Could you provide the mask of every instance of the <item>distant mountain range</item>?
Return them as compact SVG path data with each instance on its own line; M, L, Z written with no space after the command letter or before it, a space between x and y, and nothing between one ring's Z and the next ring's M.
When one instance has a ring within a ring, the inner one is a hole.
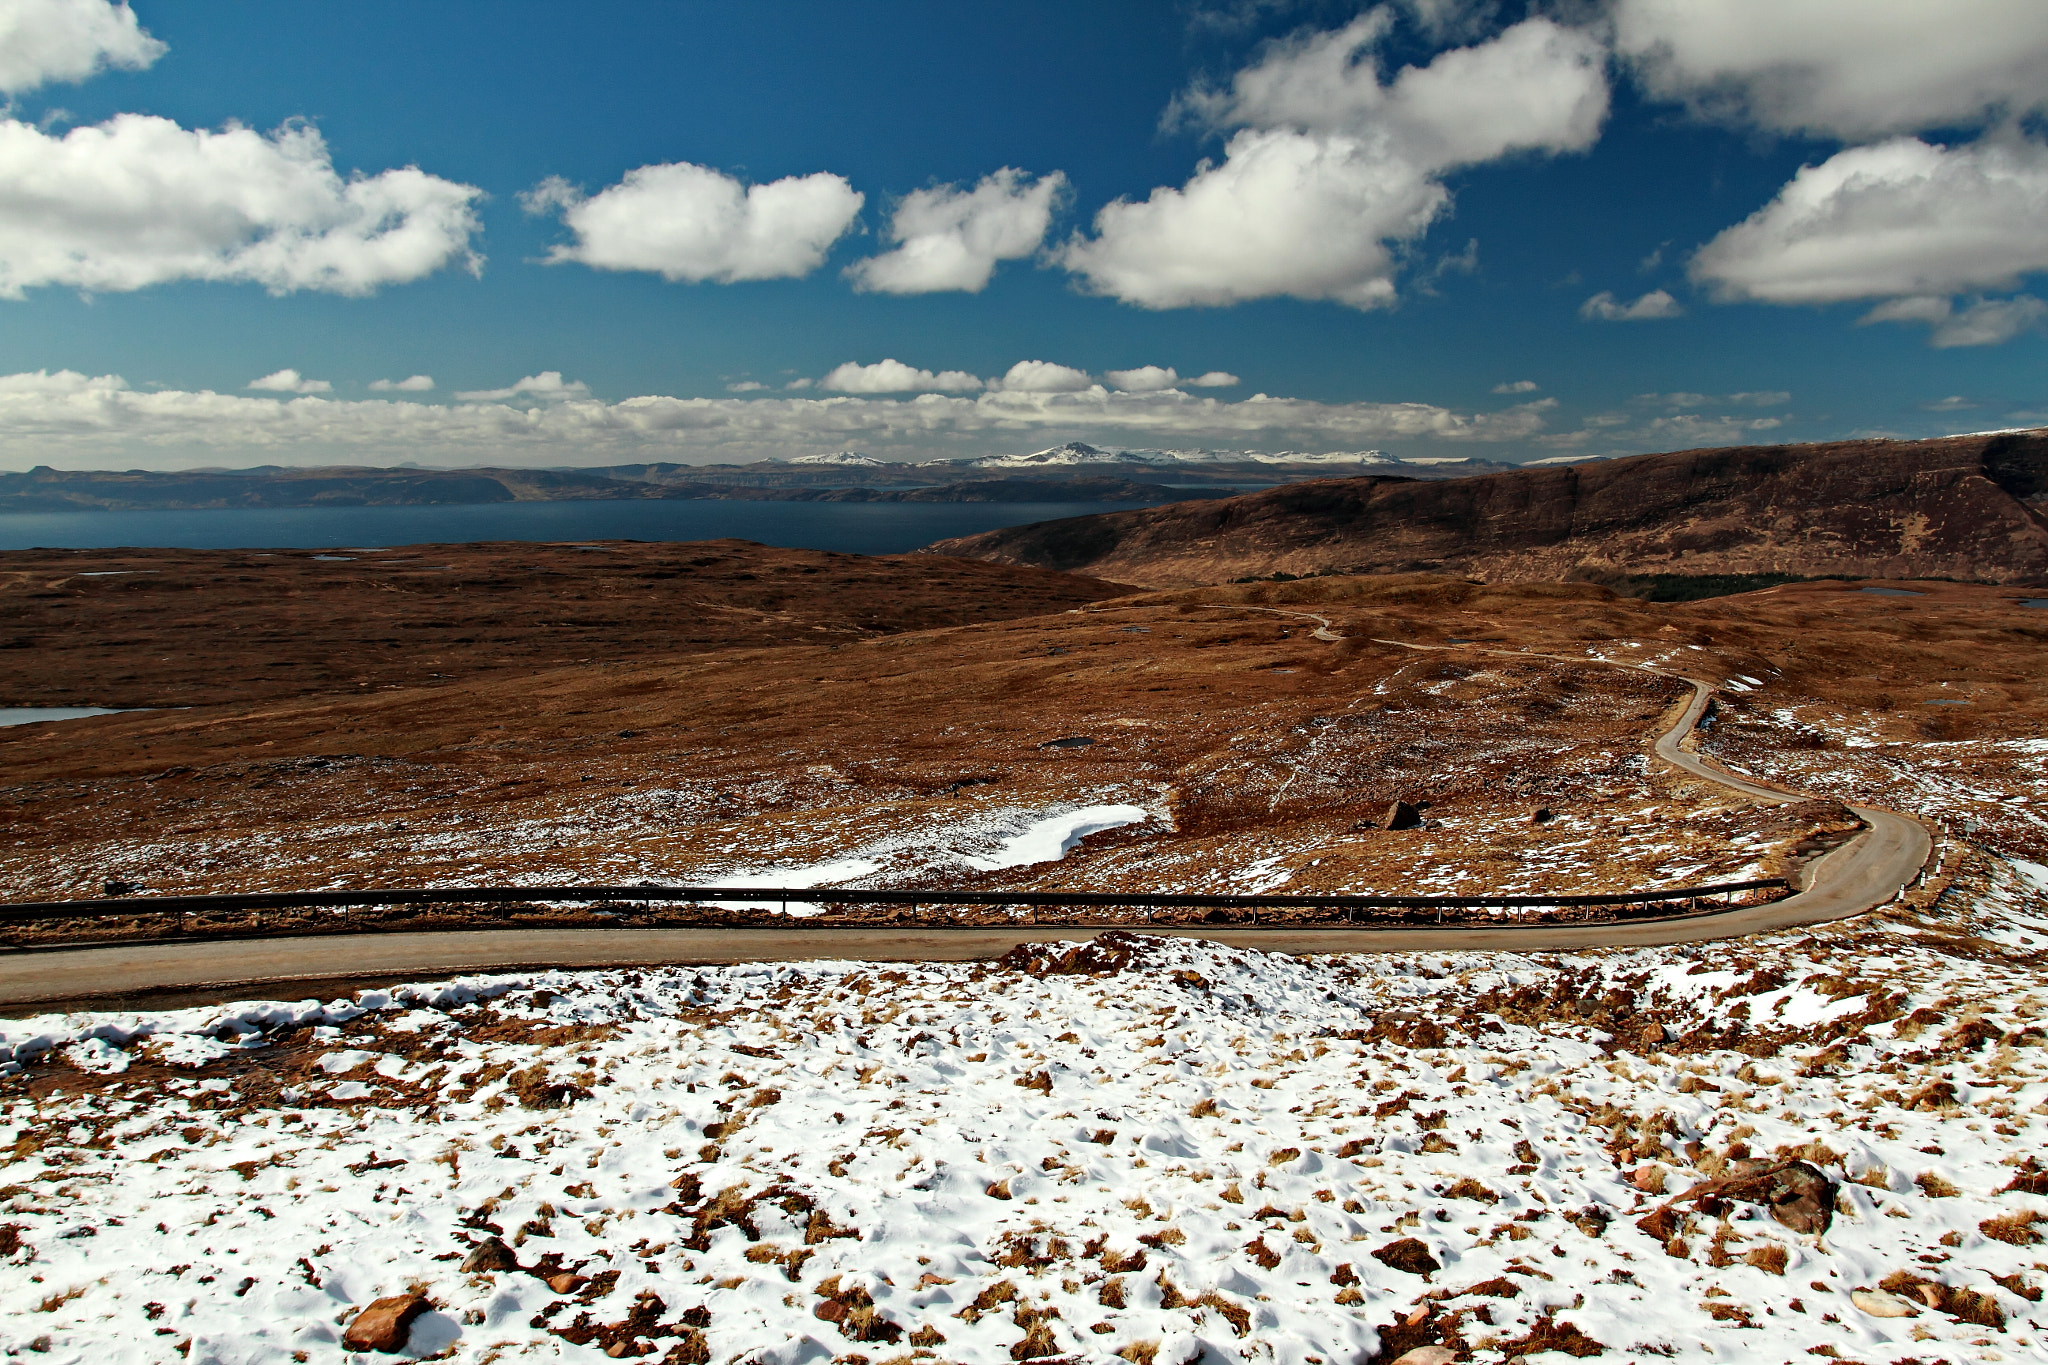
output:
M1179 586L1285 574L1450 571L1495 581L1620 580L1648 575L1942 578L2017 584L2048 584L2048 429L1932 439L1704 449L1430 482L1377 475L1297 483L1215 501L1122 511L1015 527L933 544L926 552L1075 572L1143 586Z
M934 483L930 472L896 487L822 480L775 465L765 470L728 467L707 472L684 466L633 466L620 470L553 471L488 468L452 471L354 468L155 472L59 471L41 467L25 473L0 473L0 513L348 506L469 505L538 501L679 500L967 503L1015 502L1152 504L1230 495L1232 489L1189 489L1107 473L1061 470L1058 477L1021 477L994 472Z
M1037 452L909 463L887 461L853 450L798 457L786 462L793 465L851 467L867 469L994 469L1141 466L1156 470L1211 472L1219 468L1266 473L1279 470L1327 474L1332 467L1370 469L1428 474L1442 469L1462 473L1518 467L1471 457L1399 458L1378 450L1317 453L1286 451L1282 452L1104 448L1073 440Z
M454 470L364 467L211 469L180 471L68 471L39 466L24 473L0 473L0 513L267 507L488 504L501 502L666 499L781 501L1030 502L1117 502L1151 504L1204 498L1356 468L1437 479L1512 467L1477 460L1402 461L1375 451L1326 454L1188 451L1110 450L1072 442L1030 454L910 463L887 461L852 450L749 464L699 466L660 462L580 469L520 469L488 466Z

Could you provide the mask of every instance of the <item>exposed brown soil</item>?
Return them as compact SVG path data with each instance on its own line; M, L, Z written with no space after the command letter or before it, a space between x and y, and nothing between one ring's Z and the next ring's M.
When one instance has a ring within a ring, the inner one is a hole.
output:
M875 557L771 548L743 540L693 543L459 544L358 551L145 549L0 551L0 706L185 706L444 683L496 672L684 657L738 647L849 642L902 631L1041 614L1099 600L1125 590L1064 574L910 556Z
M1910 442L1878 441L1700 450L1436 482L1361 476L1296 484L1228 499L1065 519L939 542L936 553L1055 568L1159 587L1274 574L1456 571L1495 581L1536 581L1665 573L1964 579L1997 583L2048 582L2048 431Z
M8 899L97 895L109 880L163 892L476 882L691 882L859 856L876 885L1427 894L1625 890L1796 871L1854 827L1838 805L1767 809L1647 766L1642 744L1687 693L1681 682L1599 665L1481 652L1518 650L1654 662L1700 677L1764 682L1723 696L1704 745L1762 774L1785 770L1837 800L1876 801L1974 827L1992 845L2040 859L2048 828L2009 795L2043 794L2033 742L2048 719L2048 687L2037 668L2048 616L1993 588L1935 583L1916 598L1873 595L1846 584L1803 584L1697 604L1643 604L1590 585L1496 586L1416 575L1243 585L1125 598L1052 614L855 641L482 673L467 680L0 730L0 892ZM1090 836L1061 861L977 869L1006 835L1044 814L1107 803L1140 806L1150 818ZM1393 800L1421 805L1420 829L1379 829ZM1474 644L1420 652L1380 641Z

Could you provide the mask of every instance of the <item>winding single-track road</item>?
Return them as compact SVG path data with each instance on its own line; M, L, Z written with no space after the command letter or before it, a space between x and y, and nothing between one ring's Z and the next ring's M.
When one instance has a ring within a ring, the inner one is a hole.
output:
M995 957L1020 942L1090 938L1105 930L1020 926L924 933L915 928L586 928L395 932L293 938L134 943L78 948L21 949L0 958L0 1010L213 1002L258 990L331 990L468 972L838 959L952 961ZM1884 808L1851 806L1868 827L1808 868L1801 891L1777 902L1662 920L1485 927L1260 928L1226 927L1146 928L1144 932L1198 938L1272 951L1307 953L1442 950L1558 951L1660 945L1742 936L1846 918L1889 902L1920 873L1932 852L1929 830L1918 821ZM1700 779L1768 804L1809 799L1801 793L1728 772L1684 748L1712 699L1714 683L1672 670L1602 659L1383 640L1403 648L1489 654L1626 668L1688 682L1694 695L1652 747L1659 760ZM1317 638L1338 638L1328 621L1311 613L1283 612L1318 620Z

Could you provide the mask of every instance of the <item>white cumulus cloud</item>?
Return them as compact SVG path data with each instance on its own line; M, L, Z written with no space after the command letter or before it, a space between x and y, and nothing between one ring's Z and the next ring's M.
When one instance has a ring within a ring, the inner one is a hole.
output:
M1578 312L1583 319L1599 321L1632 321L1665 319L1683 316L1684 310L1669 292L1655 289L1628 303L1621 303L1611 291L1602 291L1587 299Z
M1204 163L1183 187L1158 187L1142 202L1119 199L1096 213L1093 237L1076 234L1057 256L1091 291L1150 308L1224 304L1277 295L1332 300L1362 309L1390 306L1396 299L1390 243L1418 238L1450 203L1441 173L1523 151L1556 153L1584 149L1596 138L1608 106L1604 48L1595 36L1540 18L1523 21L1484 43L1439 53L1426 67L1407 67L1383 83L1374 51L1391 24L1383 7L1340 29L1275 43L1225 89L1198 88L1179 98L1168 116L1235 130L1219 163Z
M587 398L589 394L588 385L581 381L565 381L560 371L543 371L536 375L524 377L506 388L457 392L455 398L465 402L498 402L518 398L530 398L548 402Z
M911 192L896 208L887 234L895 249L852 264L845 273L859 290L911 294L945 291L979 292L987 285L997 262L1029 256L1039 248L1067 180L1057 171L1034 180L1016 168L1006 167L984 178L970 190L947 186Z
M1529 393L1538 391L1541 387L1536 382L1524 379L1516 381L1500 383L1493 387L1492 392L1501 395Z
M1691 277L1710 286L1719 298L1801 305L1893 296L1930 296L2013 288L2024 274L2048 269L2048 146L2027 139L1994 139L1951 149L1909 137L1839 152L1819 165L1804 167L1769 204L1708 242L1690 262Z
M344 179L319 132L308 124L290 124L269 135L231 125L218 131L188 130L163 117L123 114L58 138L19 120L0 119L0 297L19 298L27 288L54 285L114 293L184 279L259 283L274 294L310 289L355 296L426 275L456 261L480 265L468 243L479 225L472 207L483 191L408 168Z
M1699 114L1776 130L1858 139L1933 128L1968 126L2048 107L2048 6L2037 0L1663 0L1616 0L1612 12L1616 43L1653 94L1685 101Z
M1637 395L1632 401L1639 405L1662 407L1677 410L1729 404L1761 407L1782 406L1790 401L1792 395L1787 391L1749 391L1720 395L1709 395L1695 392L1677 391L1666 393L1648 393Z
M1128 392L1154 392L1174 388L1203 388L1235 386L1241 382L1238 376L1225 371L1215 370L1191 377L1181 377L1174 368L1148 365L1131 369L1104 371L1104 378L1119 389Z
M551 249L549 263L578 262L598 269L657 272L670 281L726 283L803 276L819 267L827 251L852 225L865 199L841 176L820 172L750 186L715 169L685 162L636 167L619 182L589 197L559 178L549 178L520 197L530 213L558 212L575 239Z
M1051 362L1036 360L1026 360L1015 363L994 387L1013 393L1067 393L1084 391L1094 387L1094 381L1085 371Z
M1883 322L1923 323L1930 326L1929 344L1939 349L2000 344L2039 327L2048 314L2048 303L2030 295L2022 294L2005 299L1980 299L1959 310L1949 298L1936 296L1908 296L1878 305L1860 320L1864 324Z
M26 93L47 83L82 81L107 68L139 70L150 66L167 48L143 29L129 6L100 0L7 0L0 4L0 92L10 96Z
M436 387L432 377L424 374L415 374L401 380L379 379L370 383L369 390L377 392L423 392L432 390Z
M1300 36L1271 45L1259 62L1237 73L1227 89L1197 88L1178 99L1175 113L1215 127L1283 128L1383 140L1404 160L1429 171L1484 162L1518 150L1561 152L1584 149L1596 139L1608 106L1603 47L1595 35L1538 17L1515 25L1486 42L1441 52L1425 66L1408 66L1384 84L1373 51L1389 30L1388 11L1380 7L1337 30Z
M251 381L246 387L251 390L300 394L328 393L333 390L329 381L305 378L296 369L285 368Z
M1175 368L1148 365L1131 369L1104 371L1104 377L1119 389L1129 392L1149 392L1178 387L1182 381Z
M864 394L947 391L971 391L983 387L982 379L962 371L934 372L917 368L892 359L885 359L868 366L849 361L836 367L819 381L820 387L837 392Z

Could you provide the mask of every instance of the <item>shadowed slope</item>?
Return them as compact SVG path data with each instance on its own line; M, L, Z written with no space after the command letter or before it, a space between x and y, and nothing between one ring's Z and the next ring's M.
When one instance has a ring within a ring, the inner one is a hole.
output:
M2048 578L2048 434L2032 432L1911 442L1871 441L1700 450L1437 482L1381 477L1337 479L1280 487L1231 499L1066 519L938 542L931 553L1066 570L1156 587L1220 581L1248 574L1454 570L1493 580L1533 580L1649 573L1830 575L2027 582Z

